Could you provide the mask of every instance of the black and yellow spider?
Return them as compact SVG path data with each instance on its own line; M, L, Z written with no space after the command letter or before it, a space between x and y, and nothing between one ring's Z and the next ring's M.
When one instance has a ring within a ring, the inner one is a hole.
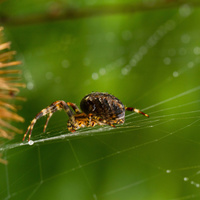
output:
M125 110L129 111L133 111L137 113L143 114L144 116L149 117L150 116L135 108L129 107L125 107L119 99L114 96L110 94L106 93L93 92L84 97L81 101L80 105L82 112L79 109L75 104L70 102L66 102L62 100L56 101L46 108L45 108L38 113L32 121L23 137L23 142L30 130L28 141L30 141L32 131L35 124L37 120L43 116L48 115L47 120L44 126L43 132L45 132L47 126L49 121L54 112L64 109L64 111L68 114L69 118L67 123L67 127L70 132L73 132L82 127L92 127L96 125L109 125L115 128L114 124L123 124L125 120ZM74 114L70 108L71 107L75 112Z

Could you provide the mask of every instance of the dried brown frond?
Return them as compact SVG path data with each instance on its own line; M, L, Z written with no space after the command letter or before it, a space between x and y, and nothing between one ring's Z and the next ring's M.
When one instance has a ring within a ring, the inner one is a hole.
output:
M12 60L14 55L17 53L14 51L9 51L11 43L9 42L4 42L3 39L3 32L2 34L3 29L4 28L0 27L0 137L10 139L12 139L15 133L22 133L22 131L10 124L13 121L19 122L23 122L25 120L15 112L17 111L17 105L14 105L14 100L25 100L23 97L19 97L18 94L20 90L19 88L24 87L25 87L25 84L20 82L19 83L20 79L21 70L15 68L22 62ZM5 163L7 161L3 161L0 157L0 162L4 162Z
M2 156L1 152L0 155L0 163L2 163L6 165L7 163L8 165L8 161L4 159L1 158Z

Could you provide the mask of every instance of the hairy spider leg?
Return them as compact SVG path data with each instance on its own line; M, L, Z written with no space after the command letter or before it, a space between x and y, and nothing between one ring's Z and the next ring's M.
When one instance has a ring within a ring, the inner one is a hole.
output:
M106 124L115 128L117 127L112 123L110 122L106 122L108 121L101 119L103 118L99 118L95 120L98 125L106 125Z
M143 112L138 109L130 107L125 107L125 110L129 111L133 111L137 113L141 114L147 117L149 117L149 115Z
M81 114L82 113L76 104L69 102L67 102L67 105L72 107L72 109L76 112L74 113Z
M82 113L79 108L78 108L76 104L70 102L66 102L68 106L71 106L72 108L75 112L75 113L80 114ZM51 117L56 110L51 112L50 112L48 117L44 126L43 132L45 132L49 121Z
M112 127L115 128L117 127L111 123L107 122L106 124L107 124Z
M45 124L43 130L43 132L45 132L49 121L54 112L50 112L48 116Z
M64 109L65 113L66 112L73 122L75 122L74 116L72 111L71 110L68 105L68 101L67 104L65 101L59 100L61 101L56 101L51 104L51 105L46 108L41 110L35 117L31 122L31 123L28 127L26 133L24 134L23 141L24 141L29 131L29 136L28 141L30 141L31 136L33 128L37 120L42 117L49 114L49 115L46 122L44 129L45 131L49 120L54 112L58 111L59 110Z
M88 116L88 122L87 120L88 125L86 126L94 126L94 124L90 122L92 122L92 114L89 113Z

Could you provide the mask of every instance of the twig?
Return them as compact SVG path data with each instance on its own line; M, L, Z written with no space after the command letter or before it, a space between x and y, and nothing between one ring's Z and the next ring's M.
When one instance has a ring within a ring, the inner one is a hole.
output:
M21 17L15 16L16 17L11 17L7 15L0 15L0 23L8 25L18 25L33 24L38 23L51 22L61 20L68 20L84 18L92 17L97 16L104 16L118 14L124 14L140 12L156 10L165 9L177 8L182 5L184 4L188 4L192 6L200 6L200 1L192 0L194 1L182 0L166 0L164 1L165 2L152 4L153 3L139 4L129 4L107 5L95 7L90 7L77 9L73 8L63 8L59 9L56 11L49 11L41 14L35 15L30 15Z

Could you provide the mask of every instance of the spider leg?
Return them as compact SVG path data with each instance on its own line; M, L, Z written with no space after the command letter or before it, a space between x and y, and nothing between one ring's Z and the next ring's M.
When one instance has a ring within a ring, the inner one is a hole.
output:
M91 126L92 127L96 125L97 124L98 124L96 120L97 119L92 119L93 114L89 113L88 115L87 126L90 127Z
M139 113L147 117L149 117L149 115L143 112L138 109L130 107L125 107L125 110L129 111L133 111L134 112Z
M26 135L27 137L27 135L30 130L28 141L30 141L30 139L32 132L34 126L37 120L38 119L45 115L44 113L47 112L45 110L47 109L43 109L42 111L37 114L35 118L31 121L31 123L28 127L26 133L24 135L23 140L24 142Z
M45 132L48 124L49 120L53 114L53 111L51 114L50 112L47 118L46 122L44 126L43 132Z
M108 124L108 125L113 127L116 128L116 126L111 123L105 123Z
M87 121L89 127L90 125L91 127L91 120L92 114L89 114L88 117L88 123Z
M23 141L24 141L29 131L29 134L28 141L30 141L31 136L33 128L37 120L42 117L49 114L48 118L47 119L46 123L44 127L44 131L45 131L48 124L49 120L53 114L55 112L62 109L66 112L71 119L74 124L75 121L74 116L72 111L70 109L68 105L68 101L66 104L66 102L61 100L62 101L57 101L52 103L51 105L44 109L39 112L31 122L31 123L28 127L26 133L24 134Z
M67 105L72 107L72 108L75 112L75 113L79 114L82 113L76 104L69 102L67 102Z
M97 124L100 125L108 125L113 127L116 128L116 127L113 122L111 122L101 119L103 118L98 118L98 120L96 120Z

